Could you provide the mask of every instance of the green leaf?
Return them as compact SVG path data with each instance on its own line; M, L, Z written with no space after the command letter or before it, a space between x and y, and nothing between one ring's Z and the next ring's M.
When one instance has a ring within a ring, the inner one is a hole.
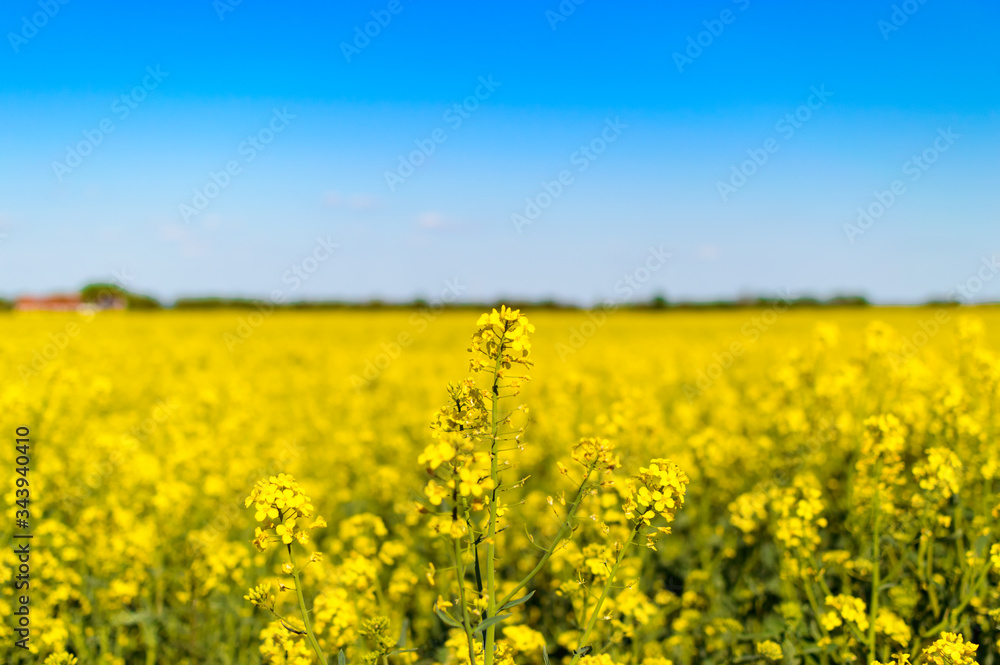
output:
M150 612L146 611L139 612L123 611L115 614L111 617L111 624L118 626L128 626L146 623L152 620L153 616Z
M281 619L280 622L282 626L290 632L300 635L306 635L307 633L299 630L283 619Z
M435 611L439 618L447 625L457 628L463 628L462 624L457 621L448 614L442 610L436 607Z
M524 596L519 599L513 600L507 603L498 610L498 613L524 603L528 600L534 595L535 591L533 590Z
M478 547L474 547L475 560L474 563L475 579L476 577L477 589L481 595L483 591L483 581L481 572L479 556Z
M509 615L497 615L484 620L473 629L473 634L481 632L493 625L497 624L511 617Z
M346 656L342 648L338 653L338 665L346 665L347 661L346 660Z

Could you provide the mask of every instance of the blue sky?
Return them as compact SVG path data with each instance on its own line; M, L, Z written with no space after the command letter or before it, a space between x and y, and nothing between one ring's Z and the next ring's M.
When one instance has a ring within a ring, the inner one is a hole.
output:
M264 296L278 289L285 298L433 298L458 283L462 298L553 297L586 303L608 298L709 298L742 295L863 293L880 302L911 302L953 291L1000 249L995 156L1000 153L1000 43L994 38L1000 7L983 1L837 2L736 1L607 3L596 0L474 4L410 0L330 3L187 0L153 6L73 0L10 1L0 11L0 282L0 295L63 290L124 274L128 287L164 298L205 294ZM975 298L1000 299L999 280L984 280ZM645 268L651 250L670 254L652 270Z

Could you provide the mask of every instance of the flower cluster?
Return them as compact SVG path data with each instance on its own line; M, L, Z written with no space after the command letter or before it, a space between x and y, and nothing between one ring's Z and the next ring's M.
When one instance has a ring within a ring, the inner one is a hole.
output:
M364 664L369 665L376 665L384 659L395 648L397 640L395 636L390 635L390 621L387 617L380 615L366 620L358 631L360 635L367 638L374 648L364 656Z
M603 471L613 471L621 465L619 459L615 452L615 445L607 439L588 437L580 440L572 449L572 458L577 462L588 469L595 469Z
M767 518L768 496L766 492L756 490L739 495L729 504L730 522L743 533L743 539L746 544L753 544L756 539L755 535Z
M494 487L489 471L488 456L484 453L474 453L454 458L454 464L442 465L438 470L434 478L427 483L424 492L431 505L439 506L447 499L467 499L471 510L482 510L487 500L488 494Z
M905 647L909 644L912 637L912 631L906 621L889 609L885 607L880 607L875 623L875 628L878 633L886 636L897 645Z
M489 393L476 387L475 383L471 378L461 382L448 384L449 401L437 411L431 424L433 435L440 440L460 444L469 442L471 437L483 434L489 426Z
M976 656L978 645L966 642L961 634L946 632L942 632L937 640L923 650L922 655L927 665L974 665L976 661Z
M275 606L275 597L270 593L271 589L271 584L264 583L250 589L244 599L249 601L254 606L263 609L270 610L274 610Z
M854 624L860 631L865 632L869 627L869 622L866 603L862 599L840 594L835 596L827 596L825 600L826 605L831 609L822 616L821 622L825 630L831 631L847 622Z
M676 511L683 506L689 478L677 464L667 459L653 459L647 467L641 467L638 474L627 482L626 489L625 502L622 507L626 517L636 523L650 525L653 519L661 516L668 524L674 521ZM670 533L667 528L663 533Z
M771 640L766 640L755 644L755 650L757 654L772 662L779 662L784 659L783 650L779 644Z
M43 665L78 665L78 659L74 656L68 653L62 652L63 653L53 654L46 658Z
M857 472L854 495L855 500L862 509L871 507L877 495L879 504L890 506L894 505L897 489L906 483L902 457L906 443L906 434L903 425L894 414L883 414L870 417L864 421L860 453L856 466Z
M313 517L314 507L291 475L282 473L264 480L259 480L245 501L246 507L254 506L256 521L262 523L263 527L256 527L253 542L258 551L264 552L267 548L269 541L279 541L285 545L289 545L296 540L303 544L308 541L308 533L306 529L324 528L327 522L321 517L316 517L304 527L304 523Z
M810 558L821 543L821 530L828 525L827 517L823 517L825 507L818 481L813 477L803 475L796 478L793 487L771 490L771 511L775 515L774 532L775 539L794 557L803 558Z
M926 459L915 465L913 470L913 474L917 481L920 488L926 493L934 495L940 500L947 500L960 491L963 465L957 454L948 448L937 446L928 449Z
M536 329L519 310L501 306L501 310L482 315L476 323L477 329L473 335L470 350L474 354L469 364L472 372L494 372L499 368L496 379L498 383L512 389L512 393L516 393L520 386L520 380L529 378L525 376L508 377L506 373L515 365L529 367L532 363L528 360L531 350L529 335Z

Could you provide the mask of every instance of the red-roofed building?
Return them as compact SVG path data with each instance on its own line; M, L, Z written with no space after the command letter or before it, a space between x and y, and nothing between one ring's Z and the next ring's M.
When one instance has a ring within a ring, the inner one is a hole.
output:
M40 297L28 296L18 297L15 302L15 310L20 311L77 311L83 303L79 294L56 294L56 295Z

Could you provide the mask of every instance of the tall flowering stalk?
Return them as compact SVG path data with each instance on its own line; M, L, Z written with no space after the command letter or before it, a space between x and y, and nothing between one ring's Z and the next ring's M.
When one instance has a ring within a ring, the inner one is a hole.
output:
M529 334L534 332L535 328L519 311L502 306L501 312L494 310L489 314L483 314L477 322L477 329L472 339L470 368L472 372L485 372L490 374L491 417L489 446L491 491L489 506L489 523L486 538L486 590L487 596L486 621L497 615L495 567L496 540L498 513L499 464L498 459L498 434L502 422L509 422L507 417L501 418L499 412L499 404L501 389L508 391L505 397L518 395L522 381L531 379L526 375L509 374L514 367L527 369L531 364L528 358L530 351ZM493 661L497 622L493 622L486 629L484 652L485 665L492 665Z
M262 525L255 528L255 536L252 542L258 551L263 552L273 543L278 543L285 548L288 560L282 567L282 571L292 577L302 618L303 631L276 611L276 598L270 594L270 585L260 585L250 590L244 598L256 607L269 611L292 633L303 634L323 665L327 665L327 660L319 644L311 624L302 588L300 573L302 569L296 565L293 549L294 542L304 545L309 541L308 530L325 527L326 523L322 517L314 516L314 507L291 475L280 474L258 482L245 501L246 507L254 506L256 521ZM320 560L321 554L312 553L307 564ZM288 587L282 584L282 590Z
M905 436L902 425L896 417L890 414L865 419L860 458L856 464L855 497L860 509L871 514L872 552L872 586L870 607L871 619L868 623L867 643L869 660L874 660L877 652L876 620L879 614L881 595L881 540L883 533L884 507L888 507L892 518L897 501L898 488L904 481L902 454L905 447Z
M683 505L689 480L685 472L668 459L653 459L648 467L640 468L638 475L628 480L626 487L625 502L622 507L626 517L632 526L624 543L615 543L617 556L601 594L581 636L570 665L575 665L583 655L589 652L587 641L594 628L610 589L629 548L638 536L646 535L646 546L654 550L657 538L662 534L670 534L670 526L652 526L654 520L661 519L668 524L674 521L677 512Z
M530 363L532 325L520 311L502 307L480 317L472 338L470 367L473 377L448 387L449 402L438 411L432 423L434 441L418 459L431 476L424 493L433 513L431 530L453 540L450 548L458 585L459 617L448 612L455 604L440 596L434 610L445 624L465 631L470 665L480 662L487 665L510 660L503 646L496 643L497 628L511 608L529 599L533 591L519 597L573 531L577 512L584 498L611 482L601 477L620 466L612 444L604 438L584 438L572 448L572 457L583 469L583 475L555 535L533 568L503 597L498 599L497 535L507 507L501 500L501 492L521 486L527 478L504 484L501 475L511 467L510 460L501 459L502 452L520 447L523 430L511 428L512 411L501 412L501 400L518 395ZM627 542L617 545L618 560L581 640L588 639L629 545L659 517L669 523L683 503L687 476L668 460L655 460L630 481L625 511L632 523ZM466 590L468 559L474 559L478 596ZM656 536L670 530L660 525L647 533L647 544L653 548ZM487 376L482 388L474 379L478 373ZM485 549L480 577L480 545ZM586 650L579 648L574 663ZM505 441L515 444L505 449ZM562 474L569 471L560 465Z

